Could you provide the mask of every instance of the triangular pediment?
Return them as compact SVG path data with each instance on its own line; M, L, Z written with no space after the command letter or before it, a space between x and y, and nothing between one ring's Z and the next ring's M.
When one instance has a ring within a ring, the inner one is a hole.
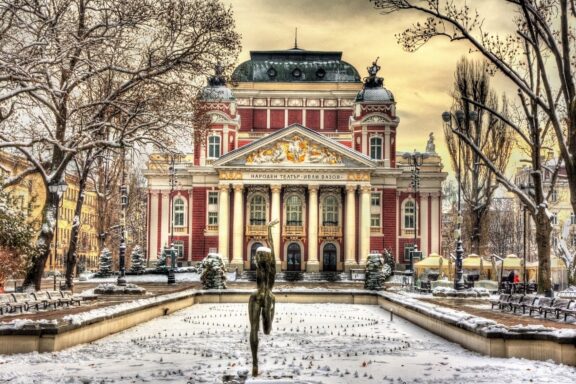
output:
M227 167L282 167L291 168L295 167L302 168L362 168L369 169L377 166L370 158L347 147L334 140L312 130L297 124L293 124L231 152L221 157L213 163L214 168Z

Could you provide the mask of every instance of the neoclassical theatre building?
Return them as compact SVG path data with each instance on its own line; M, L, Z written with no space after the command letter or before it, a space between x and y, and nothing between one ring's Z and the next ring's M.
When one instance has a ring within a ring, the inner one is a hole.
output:
M203 92L203 107L210 117L209 131L205 140L194 148L193 154L175 157L174 169L178 184L171 183L171 158L162 154L152 155L145 173L149 183L147 248L150 260L156 259L163 248L173 242L179 253L179 265L201 260L208 252L218 252L233 268L252 269L255 250L266 243L268 221L279 219L281 224L273 227L272 235L278 267L288 271L339 271L362 267L369 252L390 249L399 264L408 264L410 252L415 242L424 255L441 250L441 184L446 175L431 138L426 146L427 153L420 170L419 189L412 187L412 167L409 159L396 149L397 135L425 135L415 127L401 127L393 94L383 86L383 78L377 77L378 65L374 62L363 80L354 67L341 59L342 52L309 51L295 48L281 51L252 51L251 59L237 66L228 84L218 69Z

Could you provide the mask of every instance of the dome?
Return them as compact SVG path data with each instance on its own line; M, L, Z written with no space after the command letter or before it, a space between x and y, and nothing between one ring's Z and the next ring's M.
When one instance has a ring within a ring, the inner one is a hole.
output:
M202 90L201 95L201 99L207 101L217 101L234 100L234 97L230 89L224 85L219 85L217 86L207 86Z
M232 82L360 82L361 78L357 70L350 64L341 59L342 52L310 51L294 48L289 50L277 51L252 51L250 60L244 62L235 69L232 76Z
M378 77L377 74L381 67L377 64L378 58L367 69L369 76L364 79L364 88L357 94L356 101L359 102L394 102L394 97L391 91L387 90L383 85L384 81L383 77Z
M366 88L362 90L357 94L356 101L375 102L394 102L394 97L391 91L387 90L388 89L381 87L383 88Z

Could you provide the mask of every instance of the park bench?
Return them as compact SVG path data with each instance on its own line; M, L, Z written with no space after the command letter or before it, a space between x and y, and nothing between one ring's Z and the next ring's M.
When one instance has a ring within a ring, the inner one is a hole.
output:
M512 294L508 302L504 303L500 306L500 309L503 310L509 309L511 312L513 309L514 305L519 305L522 300L524 296L525 295L519 294Z
M561 299L555 299L553 303L550 306L542 307L542 312L544 313L544 317L545 319L548 313L554 314L558 319L560 314L559 311L568 308L571 302L572 301L568 299L564 299L560 298Z
M55 300L58 304L58 306L62 306L65 305L69 307L71 303L71 299L63 296L60 291L46 291L46 292L48 296L51 300Z
M550 307L554 301L554 299L552 298L537 296L537 297L533 304L526 307L529 309L529 314L531 317L532 313L532 312L536 312L539 314L543 313L542 312L542 308L545 307Z
M567 316L572 316L576 318L576 301L572 300L568 305L566 308L562 308L558 309L558 315L563 314L564 316L564 321L567 321Z
M83 299L82 297L77 295L73 295L72 292L68 291L58 291L57 293L63 298L61 299L71 304L76 304L81 305L81 303Z
M12 293L13 298L15 303L22 304L24 310L28 311L31 307L36 307L39 303L35 300L34 296L28 293Z
M39 309L40 304L42 304L44 309L46 309L51 306L55 306L54 307L55 310L59 304L59 301L50 297L46 291L39 291L32 293L32 294L36 300L36 306L35 304L36 309Z
M511 296L510 294L500 294L498 299L496 300L490 300L492 308L493 310L496 305L499 309L503 308L501 307L510 300Z
M0 314L3 314L2 315L7 312L13 312L17 310L15 309L19 309L21 313L22 311L27 309L23 303L17 303L11 294L0 294Z
M519 303L514 303L510 306L512 306L513 313L516 313L517 308L518 309L522 309L522 313L525 314L526 310L527 307L533 305L536 299L536 295L526 295L522 297L522 298Z

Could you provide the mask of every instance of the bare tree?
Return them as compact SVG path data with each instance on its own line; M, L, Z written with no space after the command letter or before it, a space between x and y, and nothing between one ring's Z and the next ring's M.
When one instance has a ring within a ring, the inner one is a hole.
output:
M534 194L530 195L507 179L465 132L454 132L481 157L481 161L493 171L499 183L518 197L535 221L539 263L538 291L551 291L550 254L551 215L547 208L547 197L544 190L541 153L551 127L569 178L572 206L576 212L576 86L573 73L576 57L571 50L575 39L573 27L576 16L576 8L573 0L500 0L513 9L516 30L505 36L488 32L483 29L483 20L478 11L473 9L465 2L457 2L450 0L369 0L384 14L407 11L426 16L426 21L415 23L397 36L399 44L409 51L415 51L432 38L442 36L454 41L465 40L488 61L494 71L499 71L518 88L518 99L524 118L515 121L500 115L495 111L489 110L512 129L518 140L528 153ZM487 106L468 100L478 108L490 110Z
M464 58L459 61L456 69L453 93L454 103L452 109L464 111L464 116L470 116L469 111L476 109L467 99L486 106L489 110L479 109L475 122L465 118L461 128L502 173L506 169L512 148L513 136L511 131L507 130L504 123L488 111L494 110L505 116L507 115L507 104L505 98L500 106L498 98L490 85L490 80L485 63L475 63ZM462 231L470 235L465 240L465 249L470 249L473 253L480 254L486 245L486 223L491 201L497 186L494 174L489 168L483 165L478 155L469 147L459 145L459 141L447 124L444 133L453 167L461 176L462 197L465 204L465 212ZM458 158L460 152L462 170L458 169L459 164Z
M488 246L490 254L495 254L504 258L507 254L512 253L520 255L523 249L522 222L519 218L521 214L512 198L494 198L488 216L487 224Z
M169 0L158 2L143 0L120 1L102 0L40 0L36 1L0 0L0 115L0 148L8 148L20 152L29 162L29 168L4 184L11 185L31 173L38 173L43 181L47 196L40 233L36 244L39 250L25 278L24 285L34 285L38 289L53 236L54 218L60 199L58 194L49 191L49 186L60 182L76 155L99 148L122 148L136 142L165 145L167 138L179 139L178 129L182 128L188 101L193 99L201 79L219 62L236 58L239 48L239 35L235 33L232 12L219 1L207 0Z

